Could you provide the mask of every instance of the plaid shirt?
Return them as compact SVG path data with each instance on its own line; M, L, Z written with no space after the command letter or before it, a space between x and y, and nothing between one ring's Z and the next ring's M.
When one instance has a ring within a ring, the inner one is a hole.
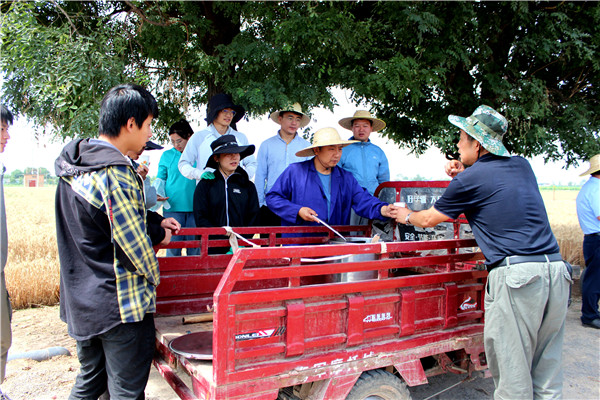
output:
M107 167L93 173L86 173L81 175L62 177L71 187L73 191L85 199L92 205L106 213L109 218L111 230L111 241L120 247L136 269L131 271L119 261L116 255L116 246L114 246L113 264L116 280L117 295L121 319L123 323L139 322L143 319L145 314L155 312L156 287L159 283L159 273L158 262L152 246L151 241L146 232L146 211L143 195L141 190L142 184L132 167L121 165Z

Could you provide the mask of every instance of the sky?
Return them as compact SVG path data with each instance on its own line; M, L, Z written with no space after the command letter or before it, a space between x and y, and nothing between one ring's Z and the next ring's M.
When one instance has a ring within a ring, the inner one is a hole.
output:
M64 142L56 141L47 135L36 139L34 134L35 128L23 117L18 117L9 131L11 137L1 158L9 172L16 169L22 170L28 167L44 167L54 174L54 161L64 146ZM398 180L402 177L412 178L418 175L428 180L444 180L448 179L444 172L445 156L436 148L431 148L422 155L416 156L376 133L371 133L371 141L381 147L386 154L390 164L391 180ZM563 185L571 183L582 184L586 179L578 175L587 169L587 162L575 167L564 169L564 163L554 163L544 164L542 156L529 159L540 184ZM343 91L333 91L340 106L335 107L333 113L326 109L321 108L312 110L312 118L310 126L313 132L324 127L335 127L343 139L347 139L353 134L337 124L340 119L352 116L357 109L369 109L365 107L357 107L351 103ZM238 130L246 134L250 143L256 146L257 152L262 141L276 134L279 127L276 123L270 120L268 114L258 119L243 120L238 123ZM162 150L147 151L150 156L150 175L156 175L158 164ZM195 131L205 128L204 114L200 113L191 116L188 120ZM172 147L167 143L165 150Z

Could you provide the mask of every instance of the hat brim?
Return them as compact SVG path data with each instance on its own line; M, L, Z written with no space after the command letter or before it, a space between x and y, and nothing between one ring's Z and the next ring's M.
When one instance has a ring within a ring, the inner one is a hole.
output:
M356 140L348 140L346 141L340 141L320 143L312 145L295 153L296 157L309 157L315 155L314 149L318 147L333 146L341 145L344 147L354 143L360 142Z
M510 157L510 153L499 139L492 138L483 131L483 129L478 126L474 126L468 122L466 118L454 115L449 115L448 118L449 122L466 132L470 136L479 142L485 150L489 151L491 153L499 156Z
M247 157L247 156L252 155L255 151L255 145L249 145L241 146L228 146L224 148L218 150L212 153L207 162L204 168L209 168L218 169L218 163L214 159L213 155L224 154L229 154L240 153L240 161Z
M276 123L280 125L281 125L278 118L281 113L288 112L301 115L300 128L303 128L307 126L310 122L310 118L308 115L292 110L277 110L279 111L275 111L270 114L270 119Z
M348 130L352 130L352 120L360 120L362 119L371 121L372 125L372 131L376 132L381 130L386 127L386 123L382 120L376 118L362 117L356 117L352 117L344 118L339 121L339 125Z
M590 168L585 172L579 175L581 177L595 173L600 171L600 165L596 165L594 166L590 166Z
M151 141L147 141L145 146L144 150L158 150L163 149L163 146L157 144Z

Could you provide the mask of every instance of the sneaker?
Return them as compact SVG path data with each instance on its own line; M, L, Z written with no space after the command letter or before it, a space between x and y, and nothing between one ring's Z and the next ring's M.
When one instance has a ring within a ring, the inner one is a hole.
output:
M588 327L597 328L595 329L600 329L600 319L597 318L589 322L583 322L582 320L582 325Z

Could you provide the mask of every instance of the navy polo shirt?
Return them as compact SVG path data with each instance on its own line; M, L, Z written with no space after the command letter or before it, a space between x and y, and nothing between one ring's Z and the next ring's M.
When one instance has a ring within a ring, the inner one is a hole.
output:
M450 183L446 191L434 205L436 210L453 219L464 213L472 229L475 238L487 261L489 270L506 257L514 255L530 255L559 253L559 247L551 230L543 201L539 191L536 178L528 161L521 157L501 157L489 153L480 157L473 165L457 175Z

